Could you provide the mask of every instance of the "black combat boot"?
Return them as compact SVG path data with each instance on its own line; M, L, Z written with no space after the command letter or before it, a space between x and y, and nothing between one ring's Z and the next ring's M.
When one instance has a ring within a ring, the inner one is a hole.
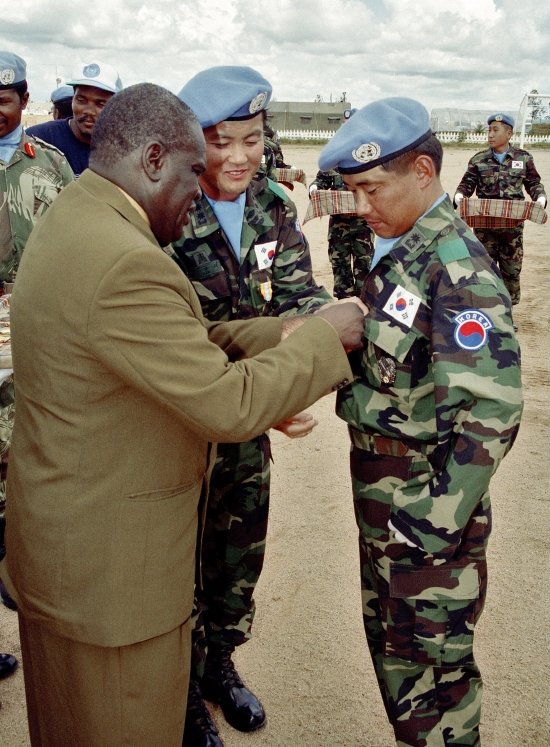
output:
M266 714L258 699L246 688L236 670L231 659L233 647L227 647L211 649L208 654L205 667L205 674L201 681L201 688L205 698L215 703L219 704L228 723L236 729L245 732L252 732L264 726L266 722Z
M190 684L188 695L187 708L182 747L224 747L223 743L218 735L218 731L211 718L207 707L203 700L201 691L198 685L194 685Z

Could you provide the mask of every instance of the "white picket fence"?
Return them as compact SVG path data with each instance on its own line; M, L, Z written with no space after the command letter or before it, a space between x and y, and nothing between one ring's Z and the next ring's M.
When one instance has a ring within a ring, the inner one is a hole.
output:
M437 136L440 141L446 143L460 142L482 144L487 144L487 133L479 133L467 132L464 137L463 133L455 131L449 131L447 132L438 132ZM541 135L525 135L524 142L525 145L544 142L550 143L550 135L545 136ZM512 136L512 143L518 146L521 136L517 133Z
M281 130L277 132L281 141L298 139L311 140L329 140L334 136L334 131L310 130ZM487 134L468 132L464 138L463 133L455 131L449 131L447 132L438 132L437 136L440 141L444 143L462 142L482 145L487 143ZM524 141L525 145L540 143L550 143L550 135L526 135ZM517 146L520 140L520 136L518 132L512 138L512 143Z
M304 139L309 140L320 139L329 140L334 136L334 131L308 130L279 130L278 135L280 140Z

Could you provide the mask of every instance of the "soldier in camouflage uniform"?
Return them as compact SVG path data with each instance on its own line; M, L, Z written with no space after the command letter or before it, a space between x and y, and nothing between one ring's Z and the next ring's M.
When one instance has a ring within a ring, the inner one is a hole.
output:
M21 125L22 115L28 100L25 63L20 57L6 52L0 52L0 82L5 81L0 87L0 113L7 122L0 126L0 281L12 284L27 240L36 222L47 209L62 188L75 178L65 158L56 148L25 134ZM5 468L13 424L13 388L11 376L0 385L0 400L2 408L0 412L0 452L3 464L2 477L0 484L0 518L4 517L5 493Z
M513 133L514 119L507 114L494 114L489 117L488 122L489 128L488 137L490 148L476 154L470 159L466 172L457 188L455 199L455 205L465 196L469 197L475 192L479 198L519 200L524 200L523 186L532 199L546 206L546 195L531 154L510 145L510 140ZM523 223L519 223L516 227L504 228L475 228L475 233L499 268L513 305L520 301L520 275L523 257Z
M258 178L267 177L274 181L277 181L277 168L291 168L285 162L280 143L277 134L269 125L266 120L264 123L264 152L261 164L256 176ZM292 189L294 185L287 185Z
M47 209L64 185L75 178L64 156L55 148L25 134L22 127L22 114L28 102L25 61L13 53L0 51L0 282L11 284L14 280L26 242L36 222ZM13 373L0 382L0 560L4 554L4 544L6 477L15 411ZM17 660L6 654L0 654L0 680L17 669ZM13 610L17 607L0 581L0 591L3 602Z
M328 238L328 252L334 276L334 296L339 299L354 296L360 297L363 280L369 271L373 252L373 232L363 217L356 215L343 214L331 216L329 221ZM339 173L333 169L325 173L320 170L310 188L310 193L314 189L346 191L348 189Z
M329 294L313 280L309 247L301 231L295 207L280 185L268 179L254 179L263 153L263 117L272 86L251 68L227 67L204 70L187 83L178 96L196 112L205 135L207 147L207 169L199 179L203 193L180 242L172 247L172 255L193 283L207 320L248 319L265 315L288 315L310 312L331 300ZM194 653L184 747L218 747L222 744L202 702L198 684L207 698L219 702L230 725L243 731L252 731L264 725L266 716L259 701L245 688L230 660L234 647L248 641L255 610L253 593L263 565L269 504L270 446L268 434L242 444L219 444L211 478L202 549L202 589L196 591L197 617L194 639Z
M491 527L489 481L515 438L522 409L519 351L512 325L510 300L494 264L466 224L457 218L439 180L442 147L429 130L429 113L415 100L396 98L374 102L357 113L353 121L343 126L322 153L318 163L323 170L337 166L356 197L358 213L365 216L377 235L373 268L363 284L362 299L367 306L364 351L355 358L355 381L338 395L337 414L348 423L351 437L351 469L355 511L359 532L364 627L383 699L399 747L478 747L482 681L473 656L473 632L484 605L487 581L486 549Z

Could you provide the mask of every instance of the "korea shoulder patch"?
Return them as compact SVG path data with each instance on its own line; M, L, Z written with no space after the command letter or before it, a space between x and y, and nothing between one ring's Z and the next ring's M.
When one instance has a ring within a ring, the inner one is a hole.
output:
M472 309L468 309L453 317L452 321L455 323L454 339L458 346L463 349L471 351L475 351L480 349L486 344L488 337L488 333L494 326L489 316L480 310Z
M407 290L398 284L383 308L383 311L409 328L412 326L414 319L422 299L418 296Z

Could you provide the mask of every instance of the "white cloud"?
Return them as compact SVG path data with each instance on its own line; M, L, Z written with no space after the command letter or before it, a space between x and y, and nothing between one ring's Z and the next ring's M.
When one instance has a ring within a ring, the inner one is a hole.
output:
M65 80L76 62L94 58L116 65L125 85L148 79L177 92L192 75L203 68L220 64L246 64L258 68L273 84L277 99L313 100L317 94L339 97L344 90L354 106L388 95L408 95L420 99L428 108L448 106L479 108L517 108L525 91L550 89L547 73L550 54L550 6L537 0L417 0L189 0L94 0L20 0L16 7L0 0L0 48L15 51L27 60L32 99L44 101L55 86L55 70Z

